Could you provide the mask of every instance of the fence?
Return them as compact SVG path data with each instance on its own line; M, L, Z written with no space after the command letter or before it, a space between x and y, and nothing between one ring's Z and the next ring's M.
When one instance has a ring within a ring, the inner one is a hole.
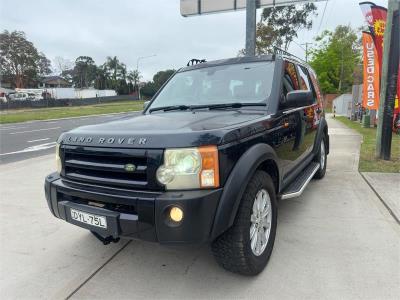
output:
M135 95L119 95L121 96L97 97L92 98L72 99L52 99L30 100L16 100L12 101L10 100L5 103L0 103L0 110L14 109L27 108L35 108L58 107L77 106L90 105L120 101L125 101L138 100L138 97Z

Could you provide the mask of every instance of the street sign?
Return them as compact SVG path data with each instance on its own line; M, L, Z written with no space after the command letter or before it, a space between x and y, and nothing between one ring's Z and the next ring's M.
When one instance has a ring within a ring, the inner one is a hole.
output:
M238 10L245 9L246 7L246 0L180 0L180 9L181 15L185 17L203 14L215 13ZM301 0L254 0L256 3L256 8L266 7L271 6L281 6L304 3L307 2L312 2L325 1L323 0L307 0L309 1Z

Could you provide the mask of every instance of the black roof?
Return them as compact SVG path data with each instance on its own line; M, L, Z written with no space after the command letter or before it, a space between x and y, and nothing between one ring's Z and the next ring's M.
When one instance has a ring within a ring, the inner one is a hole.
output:
M252 62L271 61L275 60L275 56L273 55L260 55L258 56L251 56L237 57L218 60L210 61L202 63L199 63L195 65L185 67L179 70L181 71L185 71L215 66L232 64L245 63Z
M307 63L301 59L283 50L279 50L274 54L261 55L253 56L247 56L230 58L224 59L205 62L181 68L179 71L181 72L191 70L216 66L233 64L253 62L270 61L274 61L278 59L287 59L306 66L309 67Z

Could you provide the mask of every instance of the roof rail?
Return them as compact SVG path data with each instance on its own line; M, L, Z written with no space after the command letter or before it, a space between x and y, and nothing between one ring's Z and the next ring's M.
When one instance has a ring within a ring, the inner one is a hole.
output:
M187 66L192 66L200 63L204 63L207 61L204 59L192 59L188 61Z
M307 64L308 63L304 60L288 52L287 51L277 47L274 47L274 55L279 55L288 57L296 59L302 62Z

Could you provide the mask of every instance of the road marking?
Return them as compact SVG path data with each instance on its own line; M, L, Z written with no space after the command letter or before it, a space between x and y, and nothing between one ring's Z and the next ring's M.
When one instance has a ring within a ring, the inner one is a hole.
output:
M50 142L52 143L47 143L33 146L26 148L22 150L6 153L4 153L0 154L0 156L4 156L8 155L24 153L29 152L33 152L37 151L44 150L54 147L56 144L56 142Z
M10 126L8 127L0 127L0 130L10 130L23 129L28 127L26 126Z
M51 139L49 138L41 138L43 139L39 139L27 141L28 143L32 143L40 141L45 141Z
M62 127L53 127L51 128L46 128L33 130L25 131L15 132L9 133L10 135L19 134L33 132L43 131L52 130L59 129Z
M142 110L139 110L135 111L128 111L112 113L107 113L91 115L81 116L71 117L67 117L55 119L41 120L35 120L19 122L15 123L16 124L27 124L31 123L44 122L49 123L49 121L50 121L69 120L70 119L84 119L92 117L99 117L109 115L115 115L126 114L137 113L142 112Z

